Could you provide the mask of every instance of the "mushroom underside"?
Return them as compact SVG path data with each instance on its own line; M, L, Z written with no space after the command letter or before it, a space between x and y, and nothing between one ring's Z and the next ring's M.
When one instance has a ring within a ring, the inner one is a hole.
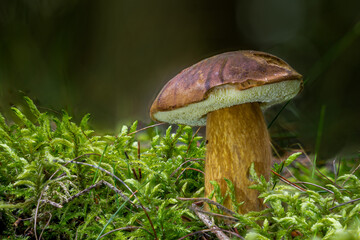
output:
M169 111L160 111L153 114L153 118L159 121L175 124L182 124L194 126L206 126L206 114L213 111L220 109L251 102L258 102L263 110L272 105L289 100L298 94L301 89L301 81L297 80L288 80L286 81L263 85L244 90L237 90L236 86L228 85L217 87L208 95L207 99L200 102L193 103L186 106Z

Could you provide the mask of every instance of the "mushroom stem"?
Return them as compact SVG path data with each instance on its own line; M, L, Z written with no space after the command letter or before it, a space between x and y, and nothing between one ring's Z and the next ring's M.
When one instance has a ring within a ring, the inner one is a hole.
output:
M220 186L223 196L228 188L224 178L231 180L234 185L236 198L237 202L244 202L240 209L241 213L260 210L264 208L262 201L258 198L258 194L257 190L247 188L253 184L249 178L249 168L253 162L258 175L262 175L268 180L271 168L271 157L270 140L269 136L262 112L258 103L247 103L221 109L207 114L206 136L207 142L207 148L205 168L205 196L209 196L214 186L209 182L214 180L218 182ZM228 196L224 203L224 206L234 210L230 199Z

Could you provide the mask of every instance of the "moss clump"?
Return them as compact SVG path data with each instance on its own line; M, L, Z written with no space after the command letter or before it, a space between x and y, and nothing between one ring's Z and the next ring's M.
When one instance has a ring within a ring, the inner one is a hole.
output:
M88 125L89 115L85 116L78 125L71 121L71 117L64 112L60 118L39 111L29 98L25 98L30 111L27 117L18 108L13 108L15 118L13 124L7 124L4 117L0 115L0 237L13 239L113 239L198 239L202 236L208 239L216 239L216 231L212 231L205 225L200 204L192 204L196 202L210 202L203 198L203 175L205 148L203 139L195 134L189 126L168 127L162 134L162 129L152 128L142 131L137 130L137 121L129 127L125 126L115 135L98 135ZM276 176L268 183L252 170L253 188L258 189L268 208L261 212L252 212L245 215L231 214L217 204L211 204L212 212L204 215L211 217L212 228L220 228L229 238L264 239L356 239L359 234L358 213L360 209L360 202L347 203L360 197L360 181L355 174L343 174L334 181L327 172L327 180L323 180L319 177L314 177L314 184L320 185L325 189L320 189L315 186L297 188L292 185L279 183ZM301 179L300 171L308 177L310 173L296 161L294 169L295 175ZM221 204L224 199L214 181L215 189L212 196ZM234 200L232 183L227 180L229 197ZM300 154L286 160L286 165L295 160ZM282 166L275 165L274 171L280 173ZM233 202L235 209L242 204Z

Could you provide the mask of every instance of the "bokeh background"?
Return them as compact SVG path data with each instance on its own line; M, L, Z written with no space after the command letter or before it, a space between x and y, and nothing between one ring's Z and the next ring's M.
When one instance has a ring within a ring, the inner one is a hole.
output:
M280 146L291 147L293 143L300 142L309 152L314 152L316 141L320 138L319 153L323 159L340 158L344 156L358 156L360 148L360 0L341 1L335 0L226 0L222 1L202 0L52 0L0 0L0 111L6 115L11 115L9 108L14 105L21 107L24 95L31 97L42 110L58 112L65 108L77 122L85 113L91 113L91 124L100 131L115 132L121 124L127 124L138 118L143 126L150 123L148 111L152 101L165 83L184 68L212 55L232 50L251 49L269 52L282 58L302 74L307 81L303 92L287 106L270 129L274 141ZM265 113L266 118L269 123L282 107L276 106ZM321 139L318 130L322 107L324 110Z

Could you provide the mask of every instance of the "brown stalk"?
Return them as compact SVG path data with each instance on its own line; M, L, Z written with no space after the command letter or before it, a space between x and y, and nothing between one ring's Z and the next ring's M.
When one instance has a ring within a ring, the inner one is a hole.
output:
M224 178L229 179L234 185L237 202L245 202L241 207L240 211L243 213L251 211L258 211L263 209L263 203L258 197L258 190L248 189L253 183L249 178L249 169L253 163L257 173L264 176L268 180L270 176L271 159L272 155L269 143L269 136L262 112L258 103L246 103L208 113L207 117L206 138L208 142L207 149L205 167L205 196L209 196L213 189L213 185L209 181L217 181L220 186L221 192L224 196L228 187ZM224 206L231 209L232 207L230 196L224 200Z

